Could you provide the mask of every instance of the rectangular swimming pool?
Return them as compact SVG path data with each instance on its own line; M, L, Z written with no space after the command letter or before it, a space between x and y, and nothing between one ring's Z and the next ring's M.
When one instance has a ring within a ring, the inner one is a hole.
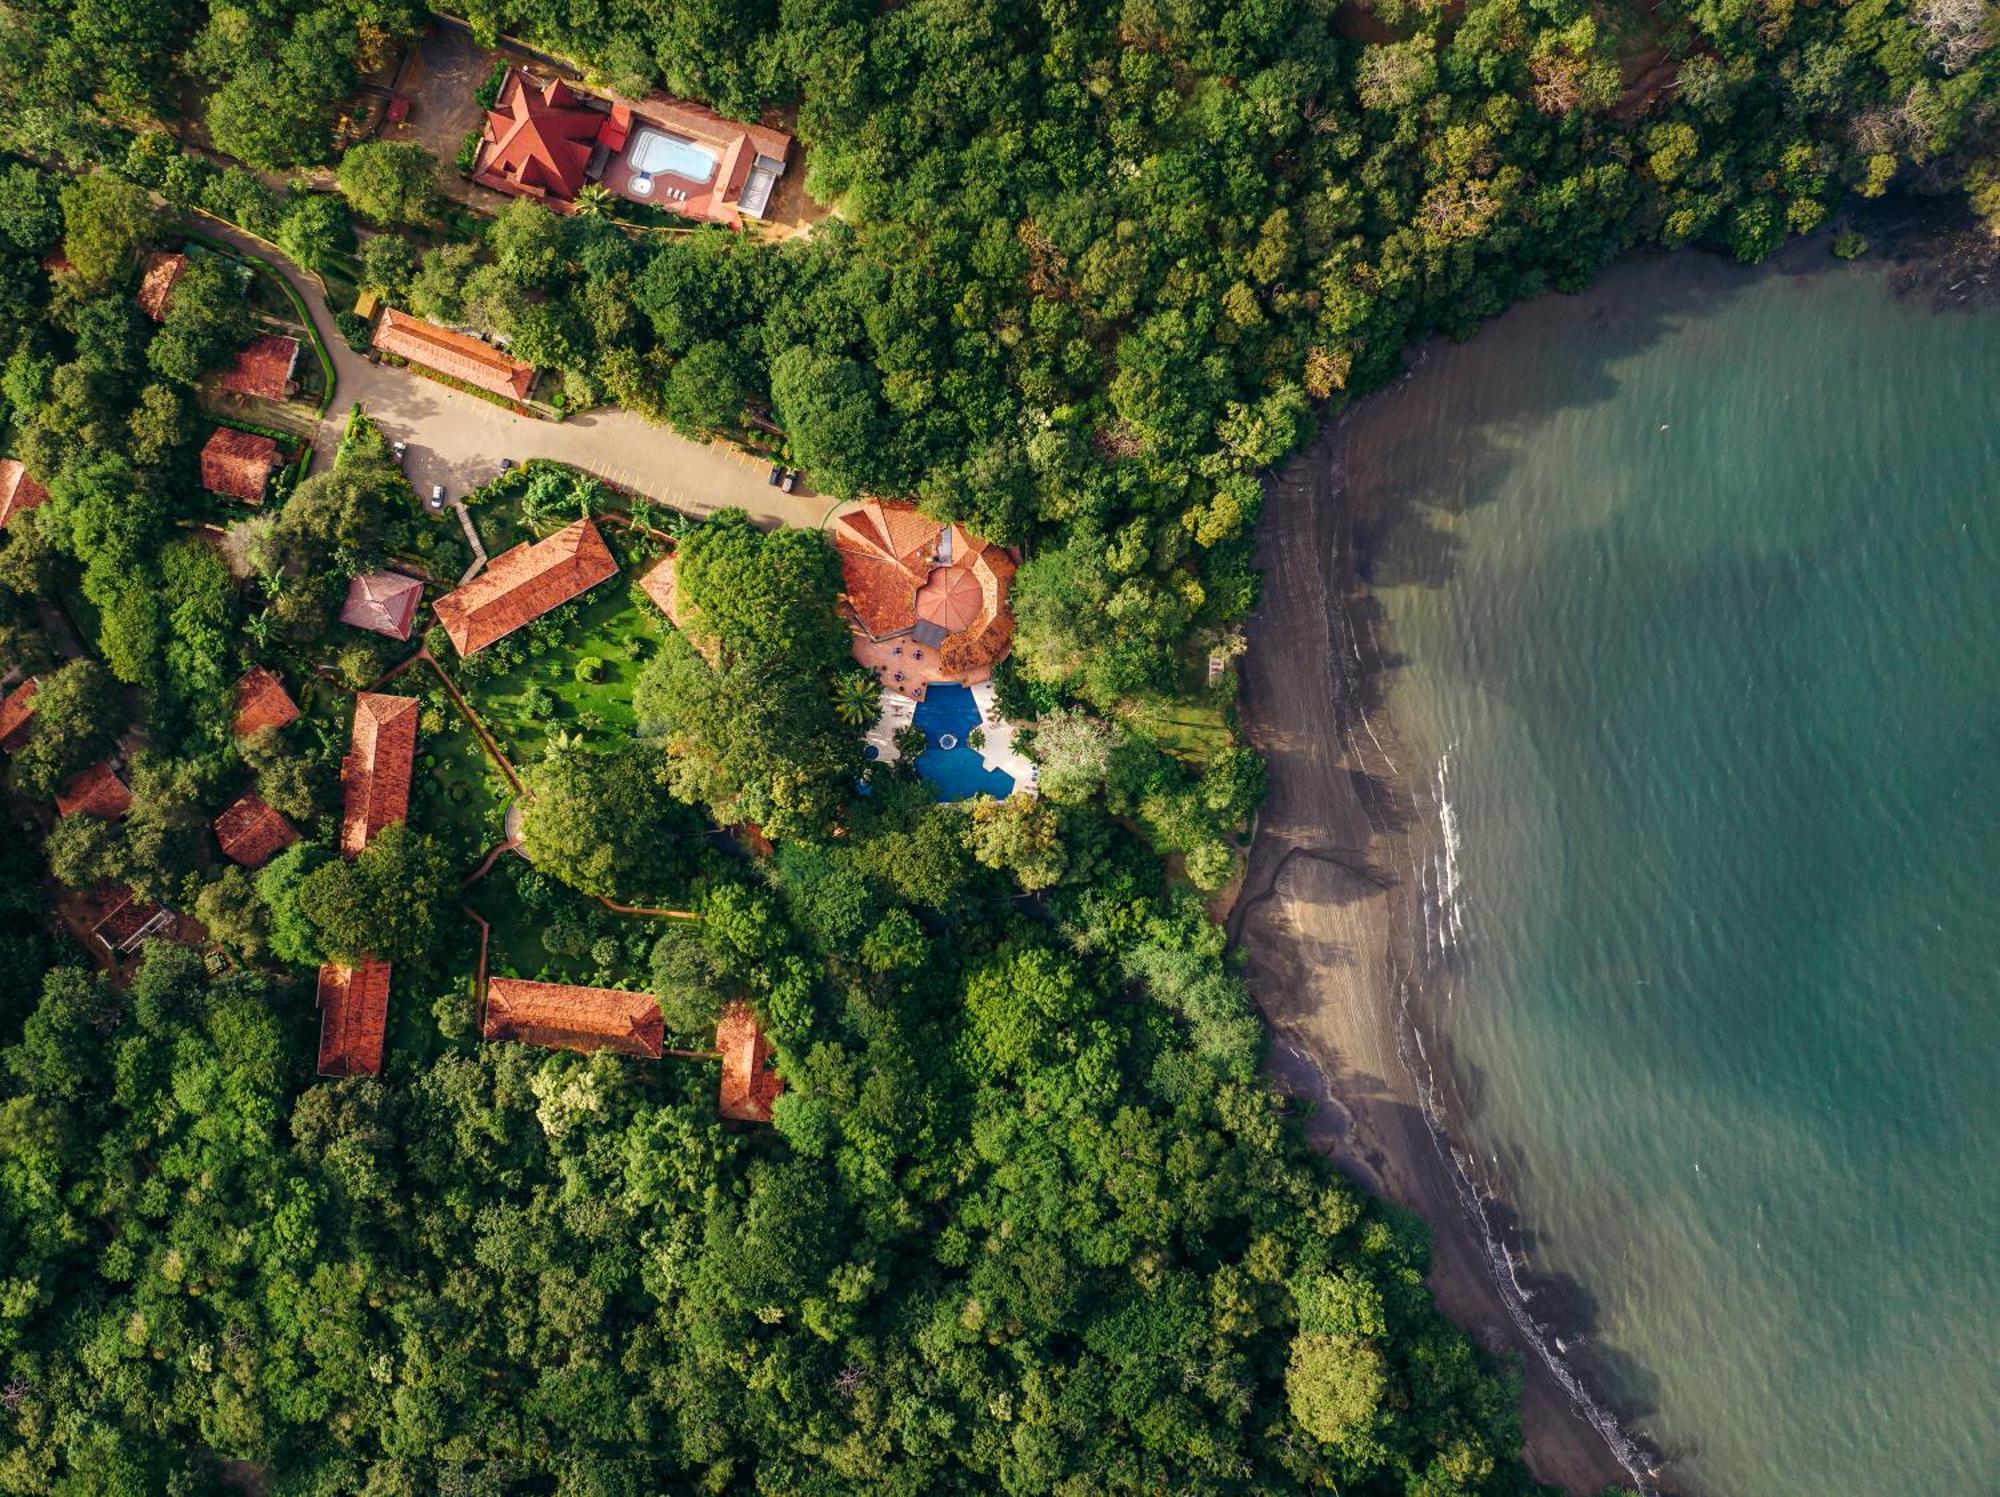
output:
M626 160L631 172L650 176L664 174L697 183L707 183L717 170L718 158L707 149L690 141L650 128L641 128L633 136L627 151Z

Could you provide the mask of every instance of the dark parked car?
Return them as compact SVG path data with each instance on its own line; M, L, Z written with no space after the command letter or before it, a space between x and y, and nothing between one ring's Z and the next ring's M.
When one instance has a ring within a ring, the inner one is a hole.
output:
M517 466L515 460L510 457L501 459L500 471L503 475L512 470Z
M785 478L786 470L780 464L771 469L766 482L771 486L779 486Z

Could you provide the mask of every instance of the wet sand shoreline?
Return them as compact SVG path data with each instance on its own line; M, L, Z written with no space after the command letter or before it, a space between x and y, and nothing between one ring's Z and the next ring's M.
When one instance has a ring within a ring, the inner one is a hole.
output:
M1538 1478L1579 1494L1634 1482L1607 1439L1584 1415L1502 1299L1495 1260L1464 1176L1452 1166L1429 1117L1453 1110L1419 1094L1421 1027L1408 1007L1422 935L1420 907L1439 838L1415 791L1431 767L1405 761L1381 710L1379 678L1384 666L1374 604L1359 580L1356 540L1378 517L1353 514L1340 479L1345 425L1336 421L1270 482L1257 545L1265 589L1242 667L1242 707L1246 725L1269 770L1269 788L1229 930L1246 954L1246 979L1274 1035L1267 1068L1284 1089L1317 1105L1307 1128L1315 1143L1367 1188L1424 1218L1432 1232L1431 1288L1445 1314L1495 1353L1518 1352L1526 1380L1523 1414L1529 1464Z

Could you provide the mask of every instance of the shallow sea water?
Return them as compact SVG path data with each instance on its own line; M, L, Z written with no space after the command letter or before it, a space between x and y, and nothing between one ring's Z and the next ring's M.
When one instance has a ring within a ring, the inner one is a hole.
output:
M1697 1494L1956 1497L2000 1491L2000 554L2000 310L1944 313L1894 294L1884 273L1804 247L1782 269L1746 270L1694 255L1624 264L1581 298L1548 298L1510 313L1466 345L1431 347L1403 387L1362 405L1348 421L1348 483L1386 516L1366 564L1384 613L1389 711L1428 767L1414 791L1451 834L1421 893L1440 960L1426 1000L1461 1106L1454 1128L1517 1219L1531 1314L1563 1333L1571 1363L1663 1457L1663 1483Z

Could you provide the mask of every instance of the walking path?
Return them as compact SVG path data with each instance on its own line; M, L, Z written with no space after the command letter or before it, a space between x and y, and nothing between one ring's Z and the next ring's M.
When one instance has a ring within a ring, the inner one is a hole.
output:
M460 498L455 497L450 500L450 506L455 512L474 556L473 561L462 575L458 584L461 588L474 577L487 564L488 558L481 538L473 523L465 506Z
M318 282L253 236L227 223L205 221L200 231L271 267L299 292L336 368L336 393L313 444L328 466L350 411L359 402L388 439L408 442L406 469L419 494L438 484L458 496L498 476L500 458L548 458L580 468L614 485L695 515L730 506L744 509L758 524L819 528L830 501L802 489L788 494L767 483L768 465L723 443L695 443L623 409L603 408L554 423L527 416L390 365L377 365L350 349L334 325Z

